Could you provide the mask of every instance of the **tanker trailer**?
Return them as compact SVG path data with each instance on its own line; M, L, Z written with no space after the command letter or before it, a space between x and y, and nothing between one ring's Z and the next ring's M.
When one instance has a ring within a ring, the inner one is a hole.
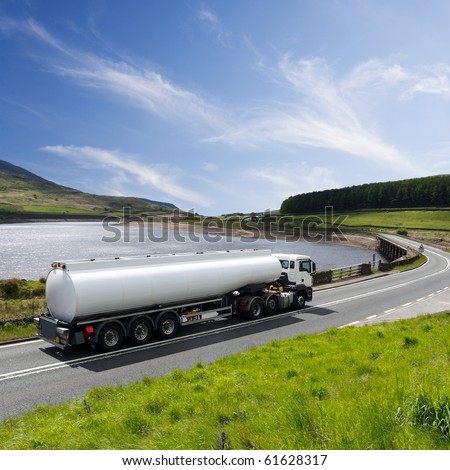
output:
M288 270L283 269L283 258L297 255L272 255L271 250L236 250L127 257L59 262L53 263L46 282L46 296L48 311L34 320L39 335L45 340L61 348L88 343L95 349L105 352L119 349L126 338L135 346L148 343L154 330L161 339L168 339L176 335L179 327L242 313L253 319L259 318L266 311L271 313L295 304L299 307L312 297L312 278L306 282L301 294L296 281L290 280ZM299 257L304 260L311 262L308 257Z

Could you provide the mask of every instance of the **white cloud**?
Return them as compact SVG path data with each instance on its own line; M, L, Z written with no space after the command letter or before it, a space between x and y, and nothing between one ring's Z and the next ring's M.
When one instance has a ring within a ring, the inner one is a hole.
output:
M293 194L293 192L308 192L322 189L335 188L342 186L334 177L334 170L328 167L322 166L312 166L304 161L297 163L291 163L281 164L274 167L270 166L247 170L246 175L248 177L269 183L273 187L278 187L277 192L287 197Z
M348 76L344 79L340 85L341 90L348 92L354 92L355 90L368 91L377 91L381 88L390 87L417 79L417 74L409 71L399 64L395 63L388 63L379 59L372 59L354 67Z
M162 171L148 165L140 163L135 156L121 152L87 146L79 147L71 145L67 146L58 145L54 146L45 146L40 150L68 158L83 166L88 165L109 170L115 174L115 181L123 182L129 179L142 186L150 186L162 193L166 194L179 200L205 206L209 204L208 200L203 196L180 185L176 180L173 169L168 169L164 174Z
M29 35L38 43L58 53L44 59L53 72L75 81L78 85L95 89L112 97L123 99L126 104L143 109L163 120L210 135L203 142L215 142L256 149L264 148L269 144L285 145L297 148L310 147L342 152L355 158L369 160L416 174L421 171L403 151L384 139L382 135L374 130L378 124L375 120L363 119L357 100L359 93L383 90L389 87L400 87L399 98L411 98L418 93L438 94L450 98L450 66L442 64L427 70L409 70L397 63L391 58L387 60L373 59L357 65L342 79L338 79L328 61L318 58L295 60L287 54L282 57L275 70L270 71L273 83L288 89L292 98L282 102L264 101L259 108L247 107L245 114L236 109L225 110L219 108L199 95L172 82L151 68L136 64L129 60L114 60L73 49L56 38L33 20L21 22L1 20L0 30L6 34L16 31ZM219 38L226 38L227 32L219 18L207 8L200 8L197 17ZM269 72L268 67L260 67L260 71Z
M133 65L131 60L122 59L121 61L108 60L96 55L74 49L66 45L52 35L36 22L32 20L21 22L3 20L0 24L0 31L6 33L19 32L30 36L39 43L49 47L60 54L55 56L38 59L48 64L53 72L71 79L82 86L96 89L103 93L108 93L114 97L124 98L126 103L143 109L163 119L176 123L181 122L189 127L197 127L211 130L224 129L224 120L219 109L206 101L196 94L182 87L172 83L161 75L148 67Z
M358 158L374 160L381 163L397 166L401 166L403 170L412 170L414 166L410 159L393 145L383 141L382 138L365 126L339 86L339 82L333 78L333 71L325 60L319 59L303 60L294 62L286 54L278 64L278 73L291 88L293 93L293 102L274 104L265 109L256 111L251 119L241 121L232 129L208 140L212 142L225 142L235 145L262 146L272 142L302 147L306 146L336 150L353 155Z
M418 93L439 95L445 98L450 98L450 66L445 64L440 64L429 68L427 72L430 75L419 77L402 95L402 97L407 99L412 97Z
M232 34L225 27L223 23L217 15L210 10L203 6L197 13L197 18L205 25L208 30L208 32L214 35L216 42L223 46L227 46L229 38Z
M203 170L209 172L214 173L218 171L218 166L214 163L210 162L206 162L203 166Z
M81 85L97 89L103 92L108 92L118 97L126 98L127 103L141 108L163 119L174 122L182 122L191 126L201 126L210 129L223 128L219 111L194 93L177 86L165 79L159 74L150 69L140 68L124 63L120 63L104 60L97 57L85 56L80 64L72 64L68 66L60 65L55 67L56 73L74 79Z

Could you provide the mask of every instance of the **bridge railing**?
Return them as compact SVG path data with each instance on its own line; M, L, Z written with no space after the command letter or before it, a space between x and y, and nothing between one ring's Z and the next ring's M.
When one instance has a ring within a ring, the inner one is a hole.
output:
M372 268L371 263L364 263L360 264L336 268L327 271L323 271L317 272L314 276L314 284L316 285L325 284L356 276L365 275L371 274Z
M359 265L354 265L337 268L331 270L332 274L332 281L334 281L344 279L350 277L362 275L363 271L363 264L357 264Z

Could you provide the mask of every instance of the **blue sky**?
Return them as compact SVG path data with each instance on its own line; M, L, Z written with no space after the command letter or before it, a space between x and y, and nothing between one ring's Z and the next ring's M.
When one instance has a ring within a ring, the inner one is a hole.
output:
M208 215L278 209L284 198L300 193L374 182L450 173L450 1L444 0L293 0L0 0L0 157L58 183L96 194L136 196L165 201Z

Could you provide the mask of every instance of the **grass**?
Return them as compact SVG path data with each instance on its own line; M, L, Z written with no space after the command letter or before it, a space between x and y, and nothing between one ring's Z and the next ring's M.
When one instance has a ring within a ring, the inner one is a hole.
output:
M361 212L355 212L347 214L347 219L343 222L346 226L355 227L388 227L416 229L450 230L450 210L400 210L397 211Z
M420 253L418 257L416 260L404 265L393 266L392 270L395 271L400 272L409 270L414 269L421 266L426 263L428 259L425 255L421 254Z
M8 279L6 280L0 280L0 341L27 338L36 335L36 327L32 322L32 318L42 313L46 310L45 290L45 278L38 281L29 281L21 279Z
M317 335L302 335L282 341L272 341L265 346L221 359L210 365L199 363L189 371L175 370L168 375L157 379L147 377L127 386L96 388L80 399L56 406L39 406L32 412L19 418L6 420L0 426L0 448L5 449L439 449L450 449L450 312L415 319L358 328L332 329Z
M35 316L45 311L46 307L45 294L45 278L38 281L29 281L21 279L9 279L5 280L0 280L0 325L8 321L12 322L30 320Z
M22 322L14 323L10 322L6 322L0 325L0 341L6 341L22 339L30 338L36 334L36 328L34 324L29 322Z
M381 209L370 211L357 211L328 214L320 213L307 216L301 216L297 215L292 218L296 225L301 225L302 219L311 220L316 220L320 226L320 222L329 224L342 224L342 227L346 227L356 229L367 229L374 228L379 229L398 228L430 230L439 231L449 231L450 227L450 210L432 210L416 209L386 210ZM288 220L290 216L284 216L283 219Z
M301 226L304 219L309 220L317 220L317 229L324 229L325 225L330 229L334 226L344 233L361 232L383 232L396 234L404 231L409 237L420 240L427 243L433 243L438 245L445 249L450 246L450 210L436 210L412 209L386 210L380 209L371 211L358 211L343 213L335 213L326 217L325 214L320 214L305 216L292 216L293 225Z

